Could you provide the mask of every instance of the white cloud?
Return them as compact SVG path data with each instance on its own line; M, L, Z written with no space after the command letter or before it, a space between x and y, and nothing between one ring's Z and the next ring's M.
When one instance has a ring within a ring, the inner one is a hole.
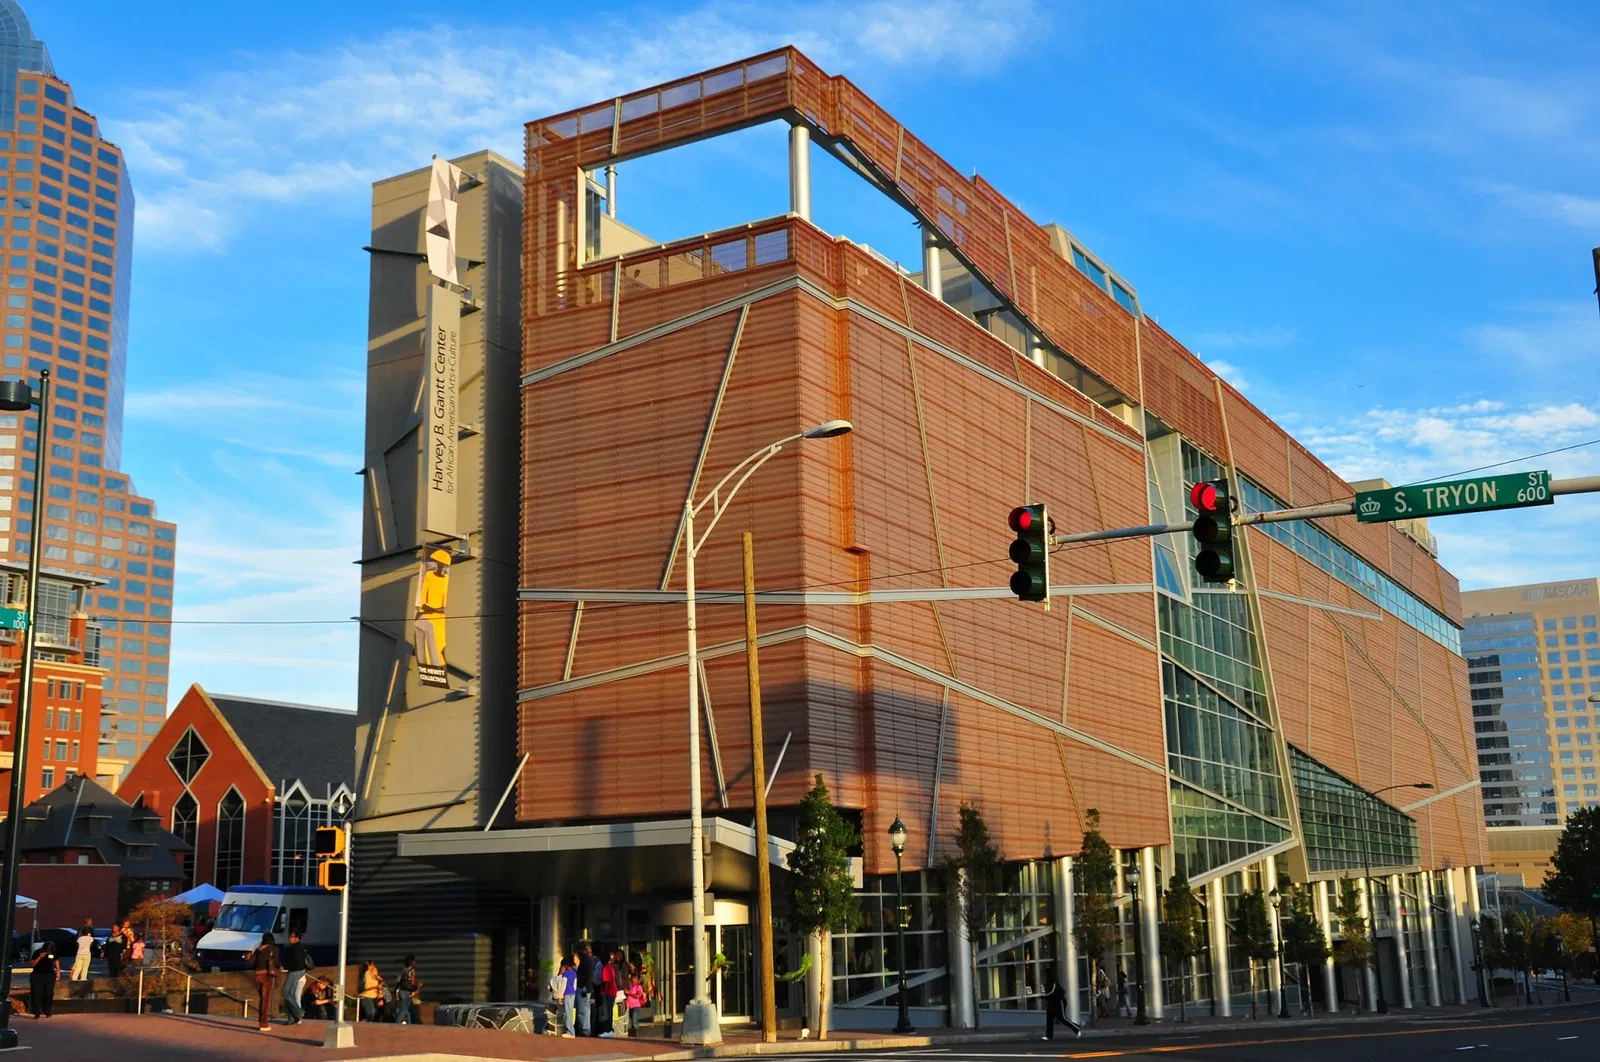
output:
M832 69L945 65L970 71L998 64L1023 44L1037 17L1032 3L989 0L881 0L858 4L824 0L818 3L709 5L667 18L621 19L586 13L583 52L548 43L559 35L520 26L400 30L318 52L245 55L230 71L210 74L185 87L135 94L123 114L107 114L102 125L125 149L139 189L137 220L142 247L218 248L242 214L269 207L333 199L358 208L371 181L424 163L433 152L453 155L487 145L515 160L522 158L522 128L528 120L791 43Z
M1235 388L1242 393L1249 390L1249 382L1236 366L1226 360L1212 359L1205 362L1211 369Z
M1553 221L1576 228L1592 230L1600 226L1600 198L1587 197L1563 192L1529 189L1498 183L1491 183L1484 188L1510 207L1530 216Z
M1200 332L1190 337L1190 345L1198 350L1205 351L1228 349L1267 349L1283 347L1295 343L1300 337L1296 329L1279 325L1223 331Z

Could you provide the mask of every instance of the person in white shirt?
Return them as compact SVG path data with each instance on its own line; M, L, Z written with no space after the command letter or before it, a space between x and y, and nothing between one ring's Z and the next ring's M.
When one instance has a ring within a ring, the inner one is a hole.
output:
M71 980L86 980L89 976L89 969L95 941L93 935L91 924L85 923L78 936L76 942L77 949L71 972Z

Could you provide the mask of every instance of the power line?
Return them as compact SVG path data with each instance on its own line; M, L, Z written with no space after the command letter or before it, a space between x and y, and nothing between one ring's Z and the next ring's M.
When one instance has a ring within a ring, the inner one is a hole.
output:
M1002 557L957 564L896 572L872 576L866 579L846 579L765 590L761 593L793 593L863 583L871 584L920 575L938 574L986 565L1007 563L1008 558ZM399 623L415 621L415 613L400 617L380 618L351 617L342 619L272 620L191 620L175 619L163 621L172 625L196 626L324 626L357 623ZM1600 437L1584 441L1445 474L1446 479L1600 444ZM627 602L587 608L584 615L591 616L619 609L643 607L682 606L682 601L660 601L656 602ZM517 619L521 611L514 613L485 613L444 616L448 620L475 619ZM1107 540L1062 544L1051 551L1051 556L1075 550L1105 546ZM1403 487L1433 481L1431 477L1397 485ZM1345 500L1344 495L1311 505L1328 504Z

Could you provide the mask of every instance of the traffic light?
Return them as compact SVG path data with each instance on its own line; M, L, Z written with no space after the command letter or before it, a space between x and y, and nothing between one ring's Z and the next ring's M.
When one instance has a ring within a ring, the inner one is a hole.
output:
M1011 577L1009 585L1013 593L1022 601L1042 601L1048 609L1049 595L1049 521L1045 505L1041 503L1018 507L1009 514L1008 525L1018 538L1010 545L1009 555L1019 568Z
M345 850L345 837L344 830L339 827L317 827L314 834L314 855L320 858L336 857L342 855Z
M1191 533L1199 547L1194 563L1199 576L1206 582L1227 583L1235 577L1231 515L1232 509L1228 480L1219 480L1195 483L1191 490L1190 499L1198 514Z
M321 888L332 891L344 890L348 884L348 865L343 859L327 859L318 864L318 884Z

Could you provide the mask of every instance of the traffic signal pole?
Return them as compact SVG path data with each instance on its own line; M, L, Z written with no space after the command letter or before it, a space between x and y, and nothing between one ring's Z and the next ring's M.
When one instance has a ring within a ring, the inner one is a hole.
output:
M1235 527L1355 515L1355 502L1350 501L1248 514L1236 515L1232 522ZM1178 522L1051 536L1051 543L1058 546L1083 542L1145 537L1163 534L1189 532L1195 527L1195 521ZM1600 493L1600 475L1549 481L1549 492L1551 496L1591 493Z
M347 820L342 825L344 832L344 849L342 855L346 865L346 885L341 891L341 903L338 960L338 986L336 1000L336 1020L326 1027L323 1047L331 1048L347 1048L355 1046L353 1025L345 1020L345 1008L347 984L348 940L350 894L348 868L353 859L353 824ZM359 1013L359 999L356 1006Z

